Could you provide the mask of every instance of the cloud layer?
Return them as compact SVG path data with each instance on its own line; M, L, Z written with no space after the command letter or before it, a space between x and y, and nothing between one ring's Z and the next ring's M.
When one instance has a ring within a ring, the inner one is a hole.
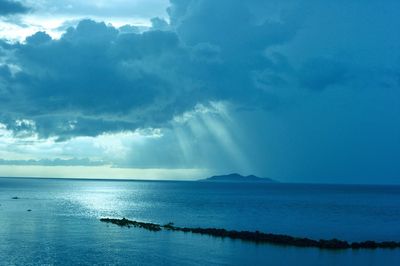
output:
M400 37L399 1L335 1L257 0L245 1L219 0L171 0L167 17L151 18L151 27L146 31L133 25L118 27L90 19L83 20L67 28L58 40L43 32L38 32L19 44L0 39L0 122L6 132L19 140L51 141L51 148L57 147L62 150L51 157L69 160L87 158L121 167L206 168L223 172L235 170L272 177L326 178L353 176L358 181L365 177L376 180L382 175L392 182L400 174L395 162L400 146ZM32 164L50 163L35 150ZM88 6L74 1L67 2L80 8L75 14L88 12ZM22 159L10 151L10 163ZM105 16L108 8L99 8L96 12ZM24 145L17 141L13 147L20 149ZM110 17L119 12L110 9Z
M60 40L54 40L44 32L39 32L27 38L25 43L2 44L3 63L1 74L2 89L0 95L3 100L1 122L15 130L20 129L14 122L23 119L31 121L34 128L42 137L57 136L61 139L77 136L92 136L107 132L135 129L150 126L160 126L170 121L173 117L191 109L198 103L205 103L212 100L228 100L244 105L257 106L267 104L262 99L268 96L255 85L254 77L274 65L264 54L264 50L273 45L283 44L292 38L296 31L296 27L292 21L254 23L249 9L246 5L235 5L235 12L225 11L224 21L220 21L219 10L223 10L224 3L215 4L210 1L198 1L188 6L186 11L179 12L185 4L173 2L170 10L171 18L171 26L161 19L153 19L153 28L143 33L125 33L104 23L90 20L83 20L74 28L69 28ZM211 18L206 24L200 21L210 9L215 13L207 14Z

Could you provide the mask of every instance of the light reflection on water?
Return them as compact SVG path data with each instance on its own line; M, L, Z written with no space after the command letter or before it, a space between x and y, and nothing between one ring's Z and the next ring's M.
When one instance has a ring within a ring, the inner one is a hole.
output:
M246 229L313 237L355 239L400 240L400 187L358 187L286 185L270 185L262 186L173 182L110 182L55 180L14 180L0 179L0 258L6 258L7 264L26 265L34 261L34 265L47 264L81 264L130 265L174 265L178 264L199 265L240 265L263 264L276 265L298 265L298 260L307 261L307 265L389 265L400 260L400 252L396 250L356 251L343 251L337 252L263 245L174 232L150 232L113 226L100 223L97 218L105 216L124 217L150 222L163 223L172 221L181 226L222 227L232 229ZM12 196L19 196L19 200L11 200Z
M136 187L125 188L110 186L97 186L96 187L84 188L80 187L75 190L64 195L61 200L66 206L66 208L77 210L78 209L80 213L74 215L79 215L98 218L106 216L111 217L120 217L129 214L141 213L151 209L151 208L156 206L150 202L143 202L143 200L150 191L145 189L141 189ZM135 218L131 214L130 218Z

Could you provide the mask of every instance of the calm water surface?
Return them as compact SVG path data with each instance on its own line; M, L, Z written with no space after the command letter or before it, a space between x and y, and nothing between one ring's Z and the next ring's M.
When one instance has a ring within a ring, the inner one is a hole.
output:
M141 221L160 223L174 222L177 226L198 227L217 227L240 230L256 230L315 238L338 238L350 241L371 240L391 240L400 241L400 186L361 186L282 184L240 184L189 182L153 182L73 180L25 179L0 178L0 265L400 265L400 250L362 250L330 251L311 248L297 248L254 243L174 232L153 232L104 224L97 220L101 217L124 217Z

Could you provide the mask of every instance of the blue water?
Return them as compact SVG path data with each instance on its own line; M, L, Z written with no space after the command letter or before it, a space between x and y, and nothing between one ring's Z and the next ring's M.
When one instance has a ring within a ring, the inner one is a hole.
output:
M0 265L400 265L400 250L356 250L334 251L250 243L238 240L224 239L178 232L153 232L132 228L121 228L99 222L100 217L124 217L135 220L158 223L174 222L178 226L219 227L240 230L256 230L315 238L338 238L350 241L369 240L391 240L400 241L400 186L309 185L299 184L240 184L189 182L155 182L30 179L16 179L0 178ZM15 201L14 196L20 197Z

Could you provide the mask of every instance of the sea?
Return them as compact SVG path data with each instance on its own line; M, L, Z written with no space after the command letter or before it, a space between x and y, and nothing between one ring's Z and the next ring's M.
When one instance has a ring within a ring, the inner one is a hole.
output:
M256 243L188 233L167 231L153 232L137 228L126 228L100 222L101 217L125 218L133 220L163 224L171 222L180 227L212 227L233 230L248 230L320 239L336 238L349 241L361 241L365 240L384 241L389 240L400 241L400 186L298 184L276 183L219 183L190 181L131 181L68 179L46 179L0 178L0 265L280 265L284 266L291 265L400 265L400 249L351 250L326 250Z

